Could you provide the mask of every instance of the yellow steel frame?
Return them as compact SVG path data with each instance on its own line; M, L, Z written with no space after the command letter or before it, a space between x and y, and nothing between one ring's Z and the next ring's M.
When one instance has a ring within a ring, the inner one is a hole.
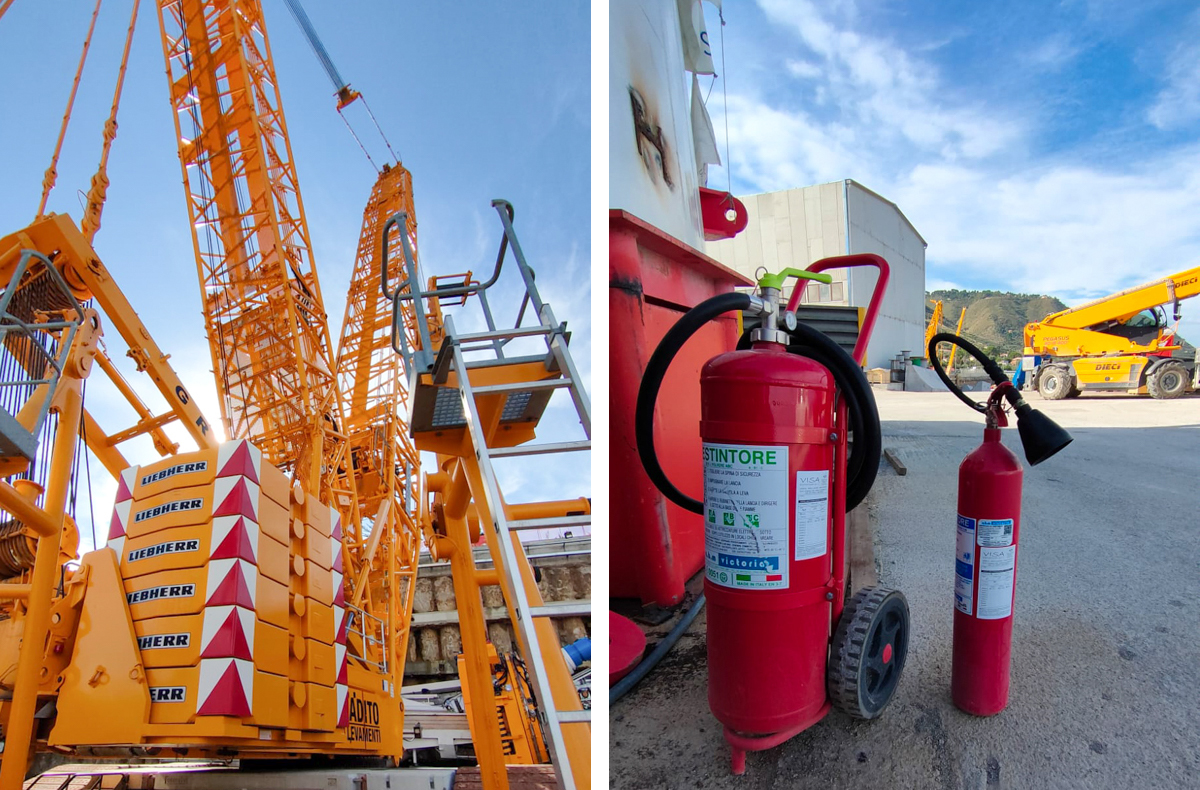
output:
M218 446L207 421L160 349L79 228L67 216L50 214L20 231L0 238L0 281L5 289L16 286L11 280L22 249L55 254L53 261L79 301L94 299L128 347L128 356L150 377L169 407L158 417L150 411L100 348L102 325L96 311L88 310L88 320L76 337L51 405L62 427L53 438L47 490L40 506L35 504L40 488L29 481L0 482L0 507L24 524L27 533L38 538L34 566L15 582L0 584L0 608L12 617L22 619L22 642L33 647L19 651L12 702L0 703L0 716L5 726L5 753L0 765L0 788L11 790L22 784L34 741L33 717L40 694L55 690L44 681L59 676L48 669L56 663L49 639L51 610L57 607L53 583L64 575L60 551L64 530L72 527L65 515L65 503L76 449L77 433L68 427L83 424L88 446L114 476L128 466L116 445L148 433L162 456L176 453L179 447L162 432L168 423L179 421L200 448L214 449ZM81 383L92 371L93 360L109 376L138 416L137 425L108 435L82 405ZM61 620L54 628L61 631L72 624Z

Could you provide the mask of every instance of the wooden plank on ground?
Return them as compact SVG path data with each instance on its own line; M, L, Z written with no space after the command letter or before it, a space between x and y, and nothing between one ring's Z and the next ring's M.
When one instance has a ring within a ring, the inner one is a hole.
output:
M899 476L904 476L908 473L905 465L900 459L894 448L884 448L883 453L884 457L895 470Z
M866 503L863 503L849 513L847 518L850 592L851 595L861 589L879 584L875 564L873 530Z

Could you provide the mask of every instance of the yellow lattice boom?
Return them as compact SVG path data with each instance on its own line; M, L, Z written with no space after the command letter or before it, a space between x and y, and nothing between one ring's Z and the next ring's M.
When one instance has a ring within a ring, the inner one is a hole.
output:
M399 211L407 212L409 245L416 251L416 226L410 174L402 165L385 167L377 180L365 208L359 243L348 292L342 333L336 357L350 463L361 512L372 519L372 527L352 572L366 579L374 566L384 567L388 557L395 556L393 599L388 610L399 612L395 633L395 661L401 670L405 659L414 584L421 538L421 504L425 499L418 472L419 460L403 416L407 399L406 377L400 356L391 349L392 304L379 288L382 230L388 218ZM379 585L357 584L354 595L369 609L376 609L375 596L382 592ZM394 529L377 530L382 518L393 517ZM399 277L400 265L394 256L388 264L396 270L389 275Z
M316 479L340 451L337 385L332 369L328 328L267 36L260 2L158 0L161 29L206 325L226 430L230 438L250 438L270 460L316 490Z

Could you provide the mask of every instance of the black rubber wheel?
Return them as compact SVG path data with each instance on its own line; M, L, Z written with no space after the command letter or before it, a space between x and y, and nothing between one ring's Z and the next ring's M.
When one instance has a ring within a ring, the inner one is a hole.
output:
M1185 393L1189 384L1189 377L1187 369L1182 363L1173 361L1160 364L1147 378L1147 388L1150 395L1157 399L1171 399L1179 397Z
M880 715L890 702L897 687L905 664L910 632L910 619L907 601L901 592L880 587L862 589L847 602L833 637L827 673L827 689L832 706L855 719L870 720Z
M1066 398L1074 387L1073 376L1066 367L1059 365L1052 365L1043 370L1038 380L1038 390L1043 399L1050 400L1058 400Z

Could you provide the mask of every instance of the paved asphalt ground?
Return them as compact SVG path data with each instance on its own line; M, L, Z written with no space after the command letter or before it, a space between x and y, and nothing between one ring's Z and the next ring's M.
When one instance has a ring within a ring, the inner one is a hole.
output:
M870 500L880 583L905 591L914 626L906 671L891 707L876 721L859 724L836 712L781 747L749 755L747 775L730 777L726 747L706 702L704 618L702 614L665 661L611 711L611 775L613 788L991 788L1200 788L1200 396L1171 401L1095 395L1057 402L1031 401L1074 434L1075 443L1035 469L1026 469L1016 599L1010 702L1005 712L984 720L954 709L949 696L957 466L982 439L982 419L946 393L920 394L876 391L887 446L896 448L909 473L900 478L885 462ZM1016 429L1009 428L1004 442L1022 457Z

